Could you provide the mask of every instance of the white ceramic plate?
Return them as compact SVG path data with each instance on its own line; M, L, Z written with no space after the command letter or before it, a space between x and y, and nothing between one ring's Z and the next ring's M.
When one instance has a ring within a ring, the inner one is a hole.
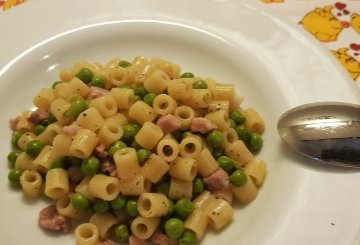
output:
M32 98L39 89L50 85L56 80L60 70L71 65L79 59L104 62L116 57L131 59L140 54L150 58L156 56L176 62L186 71L191 71L200 76L211 76L222 82L235 82L239 94L245 96L244 107L253 106L262 114L267 124L264 140L265 145L259 156L268 163L269 173L257 199L248 206L236 208L234 222L221 232L208 232L201 244L248 244L252 245L313 244L358 244L360 228L360 196L357 189L360 184L360 172L315 165L310 160L299 157L281 143L276 130L277 118L288 108L307 102L329 100L359 103L358 92L345 73L328 53L292 27L261 11L253 1L155 1L63 1L33 0L0 15L0 28L2 35L1 56L0 86L1 118L0 129L2 133L0 150L3 161L0 171L1 180L0 189L1 216L0 244L9 245L26 244L74 244L72 235L59 235L45 232L37 226L38 211L47 204L45 199L30 201L23 198L20 192L10 188L7 182L7 171L6 156L10 150L10 132L7 119L14 117L27 108L32 107Z

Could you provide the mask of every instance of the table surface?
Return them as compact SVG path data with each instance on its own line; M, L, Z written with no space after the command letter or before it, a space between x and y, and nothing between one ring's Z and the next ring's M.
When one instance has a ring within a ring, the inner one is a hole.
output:
M325 0L255 0L260 2L260 7L264 10L283 20L293 24L297 24L304 33L304 35L311 35L317 41L326 47L342 65L359 89L360 87L360 0L345 0L341 1ZM7 11L16 11L16 7L30 1L36 0L0 0L0 13ZM215 0L220 2L229 0Z

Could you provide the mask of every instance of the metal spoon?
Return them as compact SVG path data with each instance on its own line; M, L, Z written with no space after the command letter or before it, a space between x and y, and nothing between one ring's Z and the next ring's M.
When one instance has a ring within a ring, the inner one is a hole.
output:
M280 137L295 150L309 157L322 162L334 165L347 167L360 168L360 105L336 102L317 102L303 105L292 109L284 113L279 120L277 126Z

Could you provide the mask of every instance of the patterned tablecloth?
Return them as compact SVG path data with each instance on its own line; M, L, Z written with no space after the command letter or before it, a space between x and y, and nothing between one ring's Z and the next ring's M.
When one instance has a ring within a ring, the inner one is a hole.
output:
M360 89L360 0L344 0L340 1L326 0L253 0L262 2L260 6L266 11L287 21L295 23L299 25L300 29L311 34L314 38L325 46L344 67L353 81ZM11 11L12 8L20 4L25 3L30 0L0 0L0 11Z

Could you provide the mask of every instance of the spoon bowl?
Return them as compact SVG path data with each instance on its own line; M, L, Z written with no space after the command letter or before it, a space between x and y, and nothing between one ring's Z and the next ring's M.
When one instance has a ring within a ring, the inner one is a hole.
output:
M282 115L279 120L277 126L278 131L281 138L285 142L296 151L320 162L338 166L360 168L360 105L337 102L317 102L299 106L289 110Z

